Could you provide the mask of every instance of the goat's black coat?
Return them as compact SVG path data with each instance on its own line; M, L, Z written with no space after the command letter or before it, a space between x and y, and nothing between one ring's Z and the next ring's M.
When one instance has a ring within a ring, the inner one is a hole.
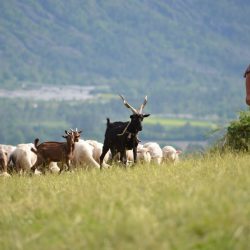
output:
M130 150L133 149L134 162L136 162L137 154L137 148L139 141L138 136L138 132L142 130L142 124L143 118L149 116L149 114L134 114L130 116L131 120L130 122L115 122L111 123L108 117L107 120L107 125L102 153L100 157L100 167L102 167L103 160L109 149L111 151L111 155L112 159L117 153L120 153L120 159L125 165L127 161L126 154L126 150Z

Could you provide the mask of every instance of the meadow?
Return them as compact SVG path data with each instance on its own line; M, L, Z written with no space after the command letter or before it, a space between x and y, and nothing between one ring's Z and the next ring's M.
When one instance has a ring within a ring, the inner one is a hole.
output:
M0 201L1 205L0 228L0 243L1 249L182 249L220 249L249 249L250 235L250 154L228 154L222 155L217 154L183 159L176 165L152 165L144 166L140 165L126 169L115 167L101 171L96 170L86 171L79 170L71 173L64 173L60 175L47 174L43 176L14 176L10 178L0 178Z
M157 124L164 126L170 127L179 127L188 124L191 126L200 127L208 127L214 129L218 127L218 125L214 122L203 120L192 119L178 118L169 118L152 116L151 115L150 119L145 119L144 124L156 125Z

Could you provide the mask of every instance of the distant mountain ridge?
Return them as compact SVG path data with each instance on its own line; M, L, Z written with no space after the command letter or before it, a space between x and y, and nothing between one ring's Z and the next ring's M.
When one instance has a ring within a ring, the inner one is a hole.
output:
M121 1L108 0L104 1L73 1L59 0L55 1L41 0L36 1L4 0L0 2L0 86L7 88L15 88L23 82L74 85L109 85L113 93L124 93L133 100L148 94L150 98L152 111L156 113L189 113L201 116L205 114L215 114L226 117L244 107L244 84L243 74L246 67L250 62L250 28L249 24L250 6L246 1L233 1L229 0L211 1L197 1L185 0L169 1L157 0L133 1L135 0Z

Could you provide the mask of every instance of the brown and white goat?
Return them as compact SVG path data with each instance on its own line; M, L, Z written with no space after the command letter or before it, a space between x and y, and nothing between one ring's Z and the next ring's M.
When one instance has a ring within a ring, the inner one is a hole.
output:
M42 166L42 171L44 174L45 170L45 166L51 163L52 162L61 162L60 170L59 173L61 173L64 168L64 164L66 164L69 170L71 169L70 162L72 160L75 147L75 142L78 142L80 135L81 131L77 131L77 128L76 131L71 130L71 132L69 132L65 130L65 135L61 137L66 138L66 142L55 142L51 141L47 142L44 142L38 145L39 139L35 139L34 144L36 149L31 149L37 156L37 160L35 164L32 166L31 170L34 172L37 167Z

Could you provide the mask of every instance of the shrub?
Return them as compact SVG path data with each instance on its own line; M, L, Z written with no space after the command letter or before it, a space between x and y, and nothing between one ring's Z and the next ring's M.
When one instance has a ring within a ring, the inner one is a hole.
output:
M230 123L227 129L227 131L223 138L221 140L221 147L222 149L229 148L230 150L237 151L243 151L248 152L250 149L250 111L241 111L239 115L239 116L238 120L235 120Z

